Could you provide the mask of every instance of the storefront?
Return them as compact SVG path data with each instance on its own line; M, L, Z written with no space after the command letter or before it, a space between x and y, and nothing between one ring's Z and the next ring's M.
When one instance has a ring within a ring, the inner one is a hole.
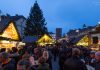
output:
M94 30L90 32L91 36L91 46L93 50L100 50L100 25L98 25Z

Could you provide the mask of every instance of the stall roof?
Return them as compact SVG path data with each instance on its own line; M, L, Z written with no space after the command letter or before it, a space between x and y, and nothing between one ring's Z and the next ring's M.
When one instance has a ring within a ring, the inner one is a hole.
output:
M4 25L4 27L1 28L0 30L0 37L1 37L1 39L5 39L6 38L6 39L10 39L10 40L18 40L19 41L21 40L20 35L19 35L17 27L16 26L14 21L9 21L9 22L7 22L8 24ZM14 39L13 37L11 38L11 36L9 35L9 33L8 34L6 30L9 30L10 29L11 32L14 34L11 29L14 28L14 30L16 30L15 35L17 34L18 35L18 39ZM6 35L8 35L8 36L2 36L6 32L7 34ZM10 29L10 25L14 26ZM8 36L10 36L9 38Z
M76 44L77 43L86 35L81 35L83 36L80 36L76 38L73 39L72 43Z
M39 43L42 42L49 42L47 41L51 42L53 40L49 35L45 34L45 35L41 37L38 41Z
M38 39L38 37L36 36L25 36L23 40L23 42L30 43L36 42Z
M7 19L2 19L4 20L0 21L0 33L2 33L2 32L5 28L9 22L11 20Z

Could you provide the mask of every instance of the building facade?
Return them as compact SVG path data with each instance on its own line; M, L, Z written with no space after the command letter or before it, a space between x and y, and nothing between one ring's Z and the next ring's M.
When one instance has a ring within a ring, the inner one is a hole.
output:
M69 42L73 43L74 45L78 45L79 46L80 45L85 46L89 46L93 44L92 41L92 37L90 36L92 36L90 32L93 32L91 31L95 30L96 26L90 26L80 29L70 30L67 34L69 38Z
M95 30L94 30L90 32L91 36L91 44L96 44L100 45L100 25L96 26Z
M88 27L81 29L75 29L69 30L69 32L67 34L68 37L71 38L76 38L83 35L88 35L90 31L91 32L94 28L95 30L95 26L88 26Z
M56 40L59 40L62 36L62 28L56 28Z

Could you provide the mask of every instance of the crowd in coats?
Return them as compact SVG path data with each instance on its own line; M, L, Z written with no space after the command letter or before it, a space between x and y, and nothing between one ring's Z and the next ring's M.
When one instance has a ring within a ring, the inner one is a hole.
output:
M52 45L50 46L34 46L36 47L30 46L24 46L19 49L15 47L11 48L13 49L8 49L4 48L0 49L0 70L53 70L52 59L55 63L56 62L58 57L59 61L59 70L100 70L100 51L94 51L89 48L80 46L76 47L78 46L70 46L56 45Z

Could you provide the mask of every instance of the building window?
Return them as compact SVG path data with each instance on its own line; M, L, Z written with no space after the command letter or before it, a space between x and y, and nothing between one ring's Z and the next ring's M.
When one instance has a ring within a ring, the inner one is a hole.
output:
M93 44L98 44L98 37L97 36L92 38L93 40Z

